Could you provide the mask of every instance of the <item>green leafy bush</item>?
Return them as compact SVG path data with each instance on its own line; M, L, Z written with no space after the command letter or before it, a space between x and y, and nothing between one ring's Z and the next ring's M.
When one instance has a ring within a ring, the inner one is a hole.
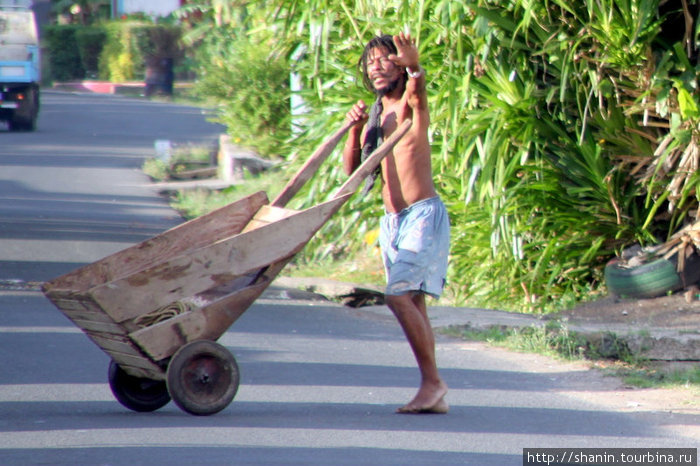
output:
M78 44L77 33L82 27L75 25L54 25L45 27L44 35L49 51L49 58L50 74L52 79L58 81L68 81L85 78L85 71L80 54L80 50Z
M218 103L218 119L227 126L232 137L244 140L244 144L267 157L286 155L285 145L290 134L290 115L289 66L285 56L271 46L270 39L264 36L254 41L245 38L231 39L218 36L226 31L212 33L218 37L208 40L201 49L200 58L201 66L195 91L203 96L216 99Z
M76 30L75 37L80 58L82 68L86 77L97 77L99 68L99 58L107 36L106 32L102 27L96 26L89 27L85 26Z
M48 45L51 76L54 80L65 81L80 79L96 76L98 68L98 60L107 35L101 26L64 25L52 25L46 27L45 32L46 41Z
M179 26L131 21L114 21L103 24L106 35L106 40L100 56L99 73L101 78L116 82L143 79L145 73L146 65L149 60L167 58L178 60L183 56L183 48L180 43L181 30Z
M135 45L133 30L137 27L141 26L141 23L115 21L104 24L107 36L100 58L99 73L101 78L115 82L121 82L142 78L144 70L143 58L139 50Z
M229 74L253 73L229 47L245 36L248 44L267 44L265 56L295 56L294 69L301 76L306 112L300 133L293 135L288 158L292 171L338 126L354 100L373 98L361 87L355 65L365 43L374 35L408 28L417 40L423 67L427 70L434 169L438 189L447 204L452 221L451 291L463 302L509 309L544 311L603 290L602 270L606 261L627 244L661 242L698 215L700 117L698 28L684 19L698 17L700 1L666 2L658 0L425 0L412 5L402 0L345 2L276 0L254 11L236 2L222 2L224 10L209 9L218 27L207 35L209 53L203 57L217 68L203 67L212 90L229 78ZM316 235L305 250L305 257L316 260L364 250L366 234L375 229L382 208L375 192L368 199L351 201ZM339 148L293 204L301 208L321 201L346 179L339 166ZM231 119L226 123L239 137L256 140L255 125ZM225 109L235 97L233 85L217 95Z
M286 44L310 44L304 61L298 67L310 92L305 94L310 109L306 138L317 141L330 132L356 97L371 98L358 85L353 65L366 41L379 31L396 33L405 24L418 41L423 66L427 71L431 113L434 169L439 191L447 203L452 221L451 289L461 302L513 309L549 310L574 297L582 300L603 287L601 268L617 250L634 242L650 243L668 238L698 208L697 172L678 165L684 154L694 153L697 146L697 71L690 63L699 56L696 47L683 50L683 16L697 17L698 1L685 13L679 4L675 10L653 0L521 1L517 0L425 1L411 9L403 2L355 2L347 7L317 0L302 7L294 2L276 1L278 11L286 9ZM355 208L329 224L306 250L318 255L325 244L335 244L337 249L353 250L361 240L363 231L373 228L375 206L366 201L361 216ZM321 187L344 178L337 168L322 175ZM315 187L308 190L308 203L317 202L328 189ZM697 37L690 28L685 37ZM349 224L357 234L348 235ZM325 11L321 19L313 11Z
M164 24L148 24L146 25L134 25L131 29L134 48L139 51L140 55L146 60L150 58L162 58L179 59L183 54L183 49L180 43L181 33L181 29L179 26Z
M47 26L45 35L48 46L51 75L54 80L64 81L96 77L117 82L144 78L146 61L167 58L174 60L180 60L184 53L180 41L181 30L180 26L127 21L112 21L89 26L73 25Z

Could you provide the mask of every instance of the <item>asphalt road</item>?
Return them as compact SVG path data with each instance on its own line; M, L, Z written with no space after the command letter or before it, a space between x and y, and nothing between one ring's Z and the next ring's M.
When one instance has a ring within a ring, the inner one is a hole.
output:
M132 413L114 400L105 379L109 358L29 284L42 281L158 233L181 221L149 187L138 167L152 153L153 139L171 139L182 143L212 140L218 132L197 109L114 97L46 93L37 134L0 133L0 277L0 391L0 465L157 465L229 464L274 465L521 465L523 448L697 447L698 415L616 409L594 400L612 395L608 384L587 376L585 368L439 337L437 347L439 363L449 387L450 414L414 416L393 414L394 409L411 398L419 381L416 367L401 331L390 316L322 302L296 301L266 297L258 300L220 340L236 357L242 373L241 387L233 403L215 416L199 417L184 413L172 403L154 413ZM21 285L12 290L13 278Z
M175 144L214 144L221 128L208 122L200 109L108 96L44 92L37 132L12 134L0 126L0 237L0 279L44 280L51 278L160 232L180 222L180 218L152 188L140 168L144 159L155 155L155 140L168 140Z

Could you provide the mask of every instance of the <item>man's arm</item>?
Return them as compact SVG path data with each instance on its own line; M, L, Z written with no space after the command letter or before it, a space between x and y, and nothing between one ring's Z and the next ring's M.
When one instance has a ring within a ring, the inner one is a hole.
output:
M368 118L365 103L360 99L347 113L346 118L356 123L349 130L347 139L343 151L343 168L346 174L350 175L361 163L362 135L365 124Z
M419 59L419 53L414 41L408 33L400 32L399 35L394 36L394 42L397 48L397 54L388 56L397 66L405 67L409 76L406 86L406 92L407 102L410 107L419 112L427 110L428 103L425 85L425 70L420 66Z

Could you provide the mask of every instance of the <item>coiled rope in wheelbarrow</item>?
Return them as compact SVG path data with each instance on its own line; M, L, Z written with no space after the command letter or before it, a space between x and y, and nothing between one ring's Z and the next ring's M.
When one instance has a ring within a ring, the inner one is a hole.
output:
M193 307L192 303L187 303L180 301L176 301L165 306L150 313L140 316L133 320L134 324L142 328L148 327L172 318L183 313L190 311Z

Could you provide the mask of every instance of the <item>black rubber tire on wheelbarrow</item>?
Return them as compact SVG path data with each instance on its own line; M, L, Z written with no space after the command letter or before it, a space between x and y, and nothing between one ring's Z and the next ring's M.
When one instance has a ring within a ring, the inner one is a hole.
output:
M227 407L234 398L240 384L240 374L238 366L234 357L226 348L215 342L207 340L197 340L182 346L173 356L168 366L166 375L168 390L173 400L182 410L194 415L209 415L217 413Z
M171 399L165 381L156 380L145 378L141 378L130 375L115 362L111 361L109 366L108 375L109 384L112 392L115 397L122 405L131 410L138 412L152 412L166 405Z

